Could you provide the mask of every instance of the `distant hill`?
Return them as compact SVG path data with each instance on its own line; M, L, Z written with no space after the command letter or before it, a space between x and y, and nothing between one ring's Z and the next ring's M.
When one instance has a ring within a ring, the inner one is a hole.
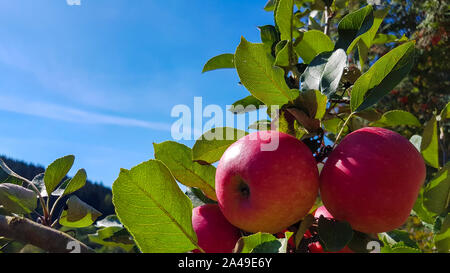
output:
M114 208L112 202L112 192L110 188L106 187L100 183L95 183L88 180L85 186L73 194L78 197L83 201L90 205L96 209L101 212L103 217L115 213ZM0 156L4 161L10 168L12 170L18 174L30 180L32 180L35 176L44 172L45 168L44 167L9 158L4 156ZM64 202L60 202L57 211L59 211L63 208L65 201L69 196L68 196L63 200ZM6 178L6 174L3 172L1 172L0 177L0 181L2 181Z

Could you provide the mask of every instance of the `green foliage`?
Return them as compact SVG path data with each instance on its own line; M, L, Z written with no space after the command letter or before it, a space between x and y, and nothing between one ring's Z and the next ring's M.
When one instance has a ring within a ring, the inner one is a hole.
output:
M379 120L371 123L370 125L376 127L392 127L404 125L420 127L422 125L421 124L417 118L412 114L408 112L400 110L394 110L392 111L386 112Z
M413 64L414 48L414 42L408 42L394 49L380 59L370 68L368 72L362 75L355 83L351 93L351 110L354 112L358 112L367 109L379 101L382 97L388 93L408 74L411 69Z
M168 168L161 161L155 160L150 160L139 165L129 170L122 169L118 178L113 185L113 201L119 219L131 234L142 252L151 252L155 253L166 252L185 252L198 248L197 241L197 237L192 226L192 204L188 197L180 190Z
M232 104L232 107L228 110L236 114L243 114L252 111L254 111L265 106L261 101L254 97L255 96L250 95L243 99L239 100Z
M303 35L295 45L295 51L305 64L309 64L316 56L324 52L333 51L334 45L333 41L326 35L322 32L317 30L311 30L303 33Z
M253 234L249 236L243 236L237 244L239 246L238 253L278 253L281 247L282 247L282 243L274 236L272 234L264 233L258 232L260 233Z
M413 208L412 216L403 228L379 235L379 241L370 235L354 231L348 223L320 217L317 222L311 214L288 229L296 232L286 232L283 239L267 233L247 234L239 240L235 252L248 253L284 253L292 251L287 241L294 236L295 251L302 252L308 251L304 234L308 229L315 235L308 240L319 241L326 251L338 251L347 246L358 252L368 252L368 242L382 242L381 253L419 253L426 251L448 252L450 248L450 222L449 211L450 191L448 153L448 119L450 115L447 90L448 84L448 53L447 32L440 28L447 23L445 15L448 9L430 1L406 1L407 8L403 7L404 1L395 0L389 1L389 8L377 8L366 1L326 0L269 0L264 9L274 13L274 25L260 26L261 43L250 43L243 37L234 54L224 54L214 57L205 64L203 72L227 68L235 68L242 84L251 94L235 102L229 110L235 114L244 114L267 106L269 112L279 106L281 110L269 119L261 119L248 127L255 130L278 130L294 136L308 145L319 163L325 160L330 149L326 137L336 143L348 133L367 126L387 127L397 131L409 139L420 152L428 165L426 181ZM192 207L215 202L215 167L211 165L219 160L227 148L248 132L231 128L213 128L196 141L192 149L182 144L170 141L154 145L155 159L145 162L129 170L122 169L113 186L113 199L117 216L111 215L97 222L101 213L74 195L91 185L83 168L72 178L66 177L74 162L74 156L67 156L56 160L44 170L22 177L0 160L0 214L11 213L27 214L40 208L43 212L39 219L43 225L54 227L59 222L65 232L69 228L83 231L83 240L104 250L112 248L130 252L138 247L141 252L188 252L200 248L192 224ZM431 243L423 243L417 237L424 230L422 237L432 234ZM66 205L60 216L58 204L65 200ZM186 194L182 192L176 181L187 186ZM50 210L51 195L58 197ZM20 249L35 250L20 244ZM423 15L420 10L433 11Z
M294 16L293 12L294 8L294 0L276 0L278 1L277 5L277 9L275 15L275 23L278 28L281 35L281 40L285 40L292 41L293 39L293 22Z
M422 154L426 163L431 166L435 168L439 167L438 139L438 135L437 122L436 117L433 117L425 126L424 131L422 136L421 149Z
M44 178L44 182L46 187L47 194L50 195L56 188L61 181L67 174L72 167L75 159L74 155L69 155L58 159L51 163L47 168L45 172Z
M27 214L33 211L37 206L37 198L35 192L34 192L16 184L2 183L0 186L0 203L5 210L11 213L22 214Z
M334 219L328 219L322 216L318 219L318 231L321 242L323 242L324 249L327 251L336 252L342 250L351 240L353 236L353 231L350 225L346 222L333 220Z
M221 54L209 60L205 65L202 72L204 73L210 71L219 69L230 68L234 68L234 55L232 54Z
M441 226L440 231L436 233L434 240L437 248L439 252L445 253L449 253L450 251L450 214L448 213L447 213Z
M286 83L284 77L284 71L280 68L272 65L274 61L273 57L268 55L263 44L254 44L249 42L242 38L241 42L236 51L235 56L235 64L240 79L243 85L249 90L252 95L260 100L266 105L283 105L294 100L296 96L296 92L291 90Z
M356 39L363 34L370 30L374 22L373 6L369 5L359 10L349 14L342 19L338 26L339 39L336 44L336 48L340 48L349 53L354 45L358 40Z
M221 128L214 128L204 134L198 139L193 147L193 155L192 159L198 162L210 164L219 161L223 154L229 146L239 139L243 137L247 134L245 131L227 127Z
M423 202L428 211L437 215L447 212L447 208L449 208L450 196L450 163L449 163L437 173L425 187L423 194Z
M193 162L193 153L191 149L185 145L170 141L159 144L154 144L155 157L166 165L178 182L190 187L196 187L202 190L211 199L217 200L215 192L215 176L216 168L211 165L202 165L196 162Z
M324 95L331 96L336 90L340 81L344 68L346 64L347 56L344 50L339 49L333 52L325 52L320 54L311 62L302 76L302 90L306 91L309 90L320 90Z
M62 213L60 217L59 222L62 226L77 228L86 227L92 225L99 216L102 214L94 208L82 201L76 196L71 196L66 203L66 207Z
M71 194L77 191L85 186L87 177L86 171L83 169L79 169L73 178L65 180L52 194L52 195L57 196L63 196Z

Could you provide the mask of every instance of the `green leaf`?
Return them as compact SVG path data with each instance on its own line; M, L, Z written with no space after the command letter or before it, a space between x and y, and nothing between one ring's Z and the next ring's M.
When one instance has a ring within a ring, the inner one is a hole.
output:
M372 44L384 44L396 42L397 43L406 42L410 40L404 35L400 38L397 38L397 36L389 34L376 34L372 42Z
M326 131L337 135L344 122L341 119L337 118L333 118L331 119L330 119L322 121L322 125L323 124Z
M282 67L287 67L290 65L291 61L291 56L293 55L295 60L299 59L298 58L295 52L293 52L293 46L291 41L287 41L282 48L282 49L277 52L276 59L274 63L274 65ZM279 43L279 44L283 42L284 42L284 40Z
M424 193L424 189L423 186L420 190L419 195L415 203L413 208L413 212L426 226L431 226L435 221L435 216L432 212L428 211L424 205L424 199L423 195Z
M442 168L431 180L426 186L424 190L423 197L424 206L425 206L427 210L437 215L445 212L449 208L450 196L450 163L446 163L448 164Z
M440 114L441 120L442 121L446 120L444 119L449 119L450 117L450 101L443 109Z
M267 53L263 44L254 44L249 42L242 38L235 54L235 65L242 84L249 90L252 95L267 105L283 105L294 100L298 93L290 89L287 85L284 76L284 70L273 65L274 60L272 56Z
M37 197L35 192L19 185L7 183L2 183L0 186L0 203L5 210L11 213L22 214L27 214L31 212L36 209L37 205Z
M328 97L335 93L337 89L345 67L347 63L347 55L343 50L339 49L333 52L325 52L318 55L309 65L301 77L303 91L312 90L319 90Z
M58 189L53 192L52 195L57 196L63 196L68 195L75 192L85 186L87 177L86 171L83 169L79 169L81 170L78 170L74 177L63 182L58 188Z
M373 23L370 29L359 37L359 40L364 43L364 44L368 49L372 46L374 38L375 38L379 28L382 22L388 13L389 12L389 8L385 8L383 9L374 11L373 13L374 19L373 18ZM348 52L352 50L351 45L348 50ZM355 44L357 43L353 43L353 45Z
M217 202L213 200L210 199L204 195L202 191L196 188L190 187L188 187L185 193L189 198L191 201L193 205L193 207L196 207L201 206L205 204L213 204L213 203L217 204Z
M293 29L293 20L294 0L278 0L277 10L276 11L275 18L276 24L280 32L281 36L281 40L285 40L292 41L293 39L292 35Z
M222 54L215 57L214 57L207 62L204 67L202 73L219 69L234 68L235 68L234 63L234 54Z
M389 11L389 7L384 9L374 11L374 20L371 28L365 33L360 36L353 44L353 47L356 43L358 46L358 54L360 59L360 63L361 69L364 65L368 59L369 50L373 43L373 41L380 26L385 17ZM352 44L347 51L349 53L352 49Z
M333 41L326 35L322 32L317 30L311 30L304 33L302 39L295 46L295 51L303 61L305 64L309 64L316 56L324 52L333 51L334 45Z
M268 11L273 11L275 8L277 0L268 0L264 8L264 10L270 12Z
M261 37L261 41L271 47L272 47L273 44L279 42L280 40L280 35L275 26L271 25L267 25L258 27L260 29Z
M322 119L325 114L328 100L326 95L323 95L320 91L316 90L307 90L309 91L302 92L296 101L296 105L302 110L307 113L310 118L319 120Z
M419 121L414 115L409 112L401 110L394 110L392 111L386 112L378 121L374 122L371 123L370 126L377 127L393 127L397 126L406 125L415 127L419 127L422 125Z
M356 81L351 93L351 110L354 112L359 112L370 107L379 101L382 97L390 92L409 73L412 68L414 59L414 42L409 42L397 47L382 57L364 74Z
M340 22L338 26L338 30L339 38L336 44L336 49L340 48L349 53L358 40L357 38L363 34L370 30L374 22L374 18L373 9L371 5L367 6L349 14L343 18Z
M258 232L260 233L252 234L253 235L243 237L239 240L241 245L242 249L239 253L277 253L280 247L281 247L281 243L277 239L276 237L271 234Z
M56 188L61 181L67 174L72 167L75 159L74 155L69 155L64 157L63 157L56 160L47 167L44 177L44 181L48 195L50 196L51 194Z
M63 226L77 228L87 227L93 224L97 218L101 216L101 213L94 208L84 202L74 195L73 195L66 201L66 206L61 215L59 222Z
M322 216L318 220L318 232L320 239L323 243L326 250L332 252L336 252L342 250L351 240L353 236L353 231L349 223L342 221L337 221L333 219L328 219Z
M435 244L439 253L449 253L450 251L450 215L448 212L446 216L447 217L445 217L441 227L440 232L435 235L434 240Z
M424 131L422 136L421 151L423 157L426 163L430 166L435 168L439 168L439 155L438 148L439 150L437 121L435 115L425 126Z
M232 107L230 107L229 111L235 114L243 114L248 112L255 111L258 109L265 107L264 103L259 100L253 96L251 95L247 97L236 102L232 104Z
M320 128L320 120L313 118L309 117L307 113L306 113L302 110L295 108L289 108L285 110L290 113L301 126L303 128L309 133L317 132ZM299 130L294 127L295 131L296 131Z
M271 126L271 130L276 130L293 136L300 140L304 135L308 132L298 120L303 116L303 121L315 121L311 119L303 112L303 115L301 117L302 112L301 110L297 110L297 118L292 115L289 111L282 111L276 119L272 122ZM296 111L294 109L290 111ZM320 122L319 125L320 127Z
M239 139L243 137L248 134L247 132L233 128L227 127L222 127L218 128L214 128L204 134L198 139L194 145L193 150L193 161L203 162L211 164L220 160L220 159L227 148Z
M422 253L419 249L415 248L413 248L399 244L401 245L396 245L392 246L388 252L386 252L382 250L381 253Z
M403 231L399 231L398 233L393 232L387 233L386 232L378 234L379 237L383 245L381 249L381 253L421 253L421 251L416 247L417 245L415 242L407 238ZM408 244L406 244L404 240L408 241ZM390 236L393 236L397 239L395 239Z
M180 253L189 251L198 248L197 237L192 226L192 204L188 197L182 192L169 170L161 161L155 160L150 160L139 165L129 170L122 169L117 180L113 184L112 188L113 194L113 201L117 215L122 223L132 235L141 251L145 253L149 252L156 253Z
M132 250L135 245L135 243L130 234L122 227L112 226L97 230L96 234L88 234L88 237L91 242L105 246L115 247L119 247L123 249L128 252Z
M414 248L418 249L419 247L415 241L411 239L408 232L401 230L394 230L386 233L394 240L398 243L402 242L406 245L405 246Z
M215 192L215 176L216 168L211 165L202 165L193 161L193 151L188 147L179 143L171 141L167 141L160 144L153 144L155 157L158 160L164 163L169 169L176 180L184 185L191 187L196 187L202 190L210 199L217 200Z

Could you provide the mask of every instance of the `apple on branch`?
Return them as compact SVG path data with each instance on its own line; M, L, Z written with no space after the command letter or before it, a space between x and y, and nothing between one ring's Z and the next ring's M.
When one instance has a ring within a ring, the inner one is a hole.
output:
M198 245L207 253L232 253L233 250L237 242L241 236L240 230L232 225L226 220L217 204L205 204L207 205L200 206L193 209L192 221L194 230L196 232L198 240ZM194 250L195 253L201 252L198 250Z
M235 226L247 232L264 232L275 234L298 222L307 214L314 204L318 194L319 184L318 180L319 176L316 162L309 148L301 141L285 133L274 131L262 131L250 134L231 145L223 155L219 163L216 174L216 191L219 205L225 217ZM261 148L270 143L277 143L278 147L270 152Z
M398 133L382 128L368 127L356 131L346 136L328 158L320 176L320 191L322 200L325 206L336 219L347 221L353 229L365 233L380 233L393 230L403 225L409 216L426 176L426 170L424 161L421 155L411 142Z

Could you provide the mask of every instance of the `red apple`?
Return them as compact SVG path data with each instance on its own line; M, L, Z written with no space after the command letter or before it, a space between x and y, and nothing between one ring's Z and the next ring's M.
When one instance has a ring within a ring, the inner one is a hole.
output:
M424 161L421 155L417 150L407 139L395 132L381 128L372 127L358 130L346 136L329 157L321 173L320 180L320 190L323 203L333 216L337 219L349 222L353 229L365 233L379 233L393 230L405 223L418 196L419 191L425 179L426 171Z
M198 245L207 253L231 253L240 237L240 230L229 223L223 215L218 205L214 204L208 204L194 208L192 218L193 227L198 239ZM199 250L195 250L194 252L199 252Z
M346 246L341 250L337 252L325 252L320 242L309 243L308 247L311 253L355 253L347 246ZM314 216L316 218L320 218L320 216L324 216L326 218L330 219L334 219L334 218L328 211L325 207L326 206L321 206L315 211ZM304 236L304 238L310 238L313 236L312 235L309 230L307 230Z
M275 131L262 131L250 134L231 145L223 155L218 165L216 176L216 192L220 208L229 222L243 230L250 232L265 232L274 234L283 230L302 219L309 211L314 204L318 193L318 171L315 159L307 146L303 143L290 135ZM270 150L269 143L275 145Z

